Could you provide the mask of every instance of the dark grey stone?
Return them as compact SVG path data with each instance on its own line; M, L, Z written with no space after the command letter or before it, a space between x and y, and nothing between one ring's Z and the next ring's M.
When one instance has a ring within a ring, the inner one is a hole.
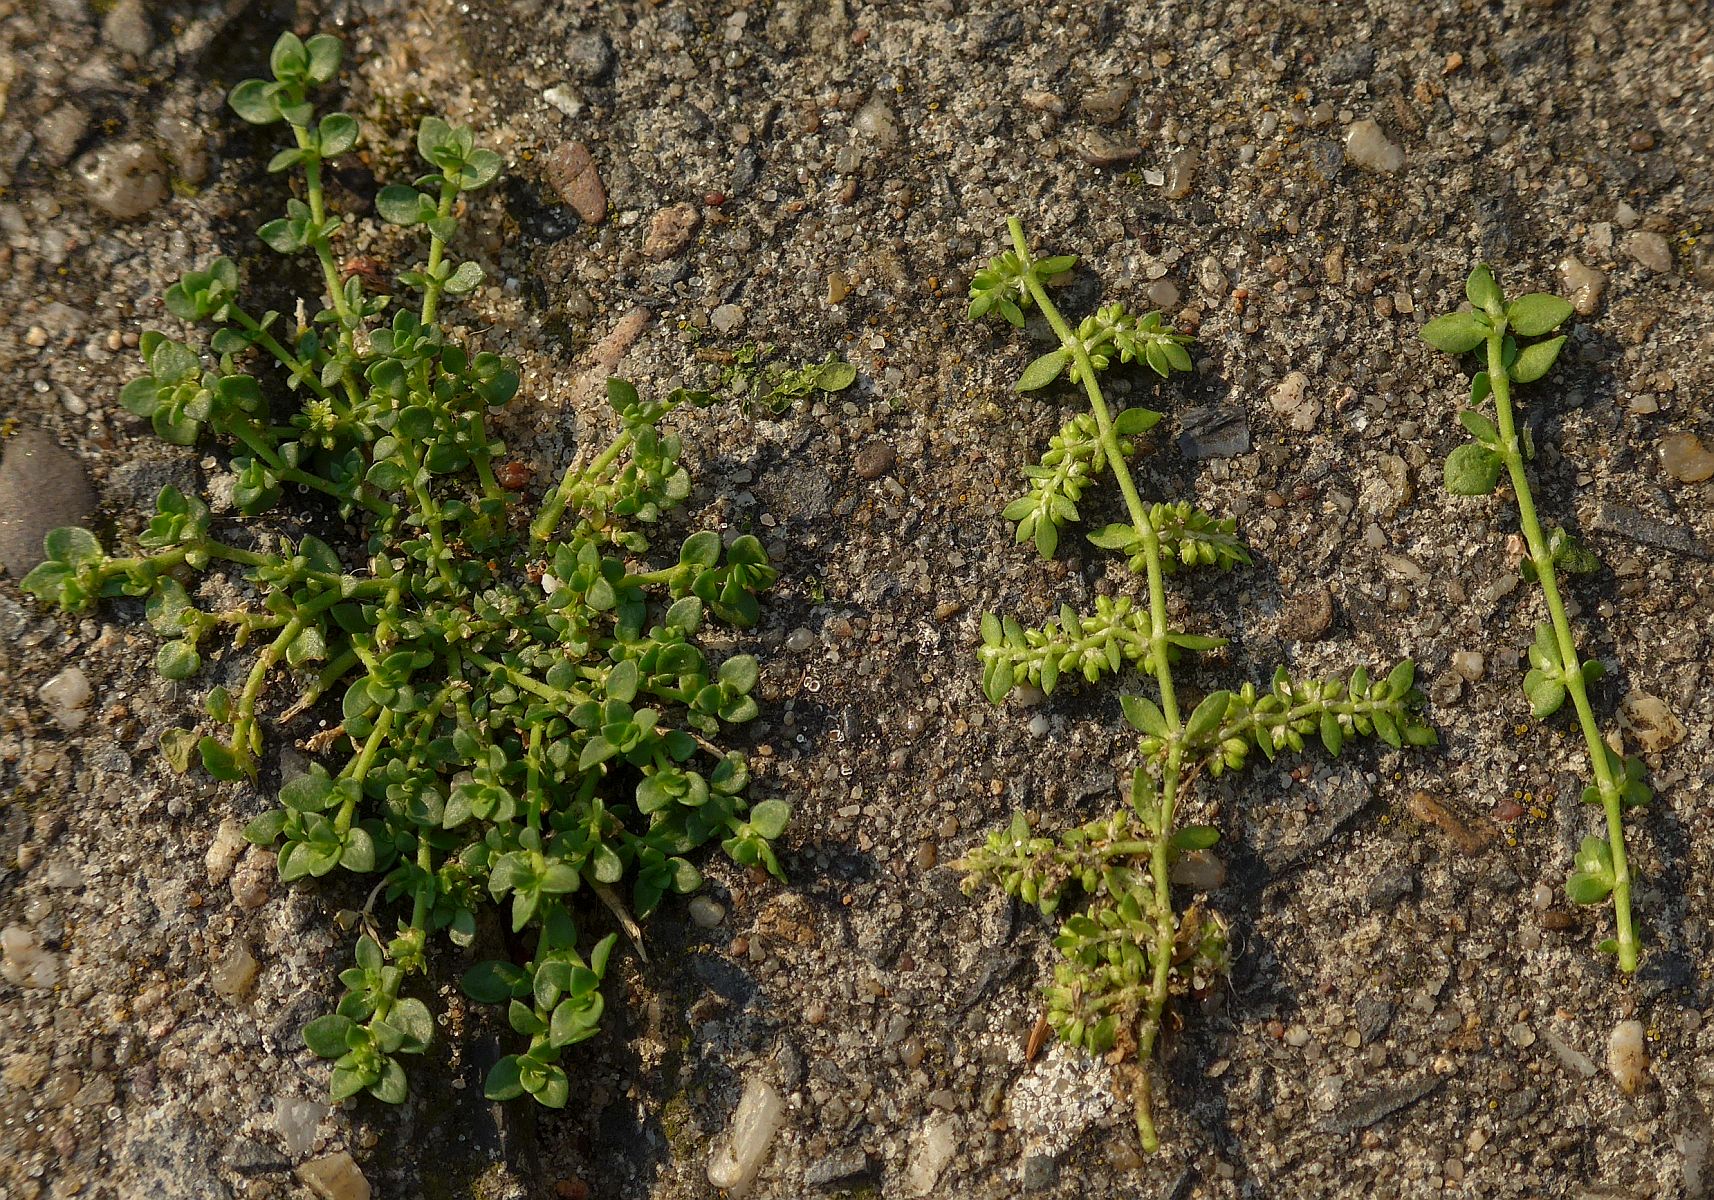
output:
M96 497L77 458L59 448L48 434L39 430L25 430L6 443L0 463L0 562L13 577L20 577L42 561L43 536L56 527L81 525L95 509Z

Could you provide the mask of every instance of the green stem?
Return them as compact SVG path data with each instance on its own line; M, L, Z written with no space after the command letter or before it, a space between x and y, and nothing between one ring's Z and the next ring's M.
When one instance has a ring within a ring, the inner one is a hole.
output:
M1101 442L1135 528L1141 536L1148 585L1151 632L1150 666L1155 677L1168 730L1168 755L1158 796L1157 835L1152 845L1151 868L1157 937L1152 953L1154 971L1139 1038L1135 1110L1140 1139L1145 1152L1157 1151L1159 1142L1152 1118L1149 1067L1169 991L1175 928L1170 892L1168 842L1175 814L1183 752L1182 729L1168 657L1166 600L1159 533L1138 493L1119 444L1112 417L1096 379L1096 370L1083 344L1054 305L1034 273L1033 262L1020 221L1008 219L1008 232L1024 266L1023 277L1029 292L1074 362L1097 423Z
M554 493L546 498L536 519L530 526L531 543L545 543L555 531L568 505L574 497L579 485L599 478L635 439L632 430L628 427L619 432L604 452L586 468L581 467L574 461L568 468Z
M303 629L301 618L293 617L284 626L274 640L261 652L253 666L239 697L233 727L232 753L247 762L251 757L250 736L254 723L254 710L268 672Z
M342 836L349 830L361 792L361 786L373 764L374 760L394 721L395 709L384 708L377 719L358 756L352 760L341 774L342 778L348 775L359 784L358 793L346 799L336 817L335 828Z
M1588 749L1592 769L1605 812L1614 870L1613 900L1619 969L1634 974L1638 964L1638 953L1630 906L1631 877L1623 841L1621 788L1610 767L1606 745L1601 736L1587 692L1574 637L1560 593L1552 556L1538 518L1516 430L1509 392L1509 376L1503 358L1504 322L1497 322L1487 340L1488 376L1497 410L1500 454L1505 462L1517 500L1520 524L1557 640L1563 671L1561 680L1573 702Z
M422 322L426 327L434 322L440 297L445 286L437 279L446 243L439 236L431 233L430 247L424 274L426 279L421 315ZM458 187L450 181L443 180L437 211L438 218L444 219L450 215L452 205L458 193Z
M235 320L250 333L255 341L270 351L283 366L321 399L333 401L334 395L322 385L314 369L287 350L264 328L236 305L232 304L228 308Z

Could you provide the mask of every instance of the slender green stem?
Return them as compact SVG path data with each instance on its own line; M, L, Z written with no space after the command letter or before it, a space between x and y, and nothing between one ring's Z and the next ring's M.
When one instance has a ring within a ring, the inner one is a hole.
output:
M322 385L314 369L287 350L263 327L234 303L227 307L235 320L250 333L255 341L269 351L293 376L301 381L321 399L333 401L334 395Z
M612 442L594 462L583 468L575 460L565 473L555 492L546 498L536 519L531 525L530 534L533 543L546 542L555 531L568 505L576 495L579 486L597 480L633 442L634 434L628 426L619 432Z
M305 177L307 202L317 232L312 244L323 271L330 305L339 316L343 325L349 327L356 322L346 303L331 245L321 229L326 219L324 196L321 178L322 161L318 152L312 148L307 127L294 125L293 130L298 146L306 152L302 161Z
M232 752L242 760L249 761L252 754L250 743L256 704L267 675L304 627L300 618L292 617L276 637L262 652L253 665L237 703L233 729Z
M445 286L439 279L439 271L443 258L445 243L441 237L431 233L430 247L424 274L426 279L421 315L422 322L425 326L434 323L440 298ZM458 192L457 184L444 179L436 212L439 219L444 219L449 216Z
M1634 973L1639 959L1630 906L1631 878L1624 844L1620 785L1609 766L1608 753L1589 700L1574 637L1560 592L1552 554L1539 522L1516 429L1509 393L1509 379L1503 356L1504 324L1497 321L1487 340L1488 376L1496 405L1499 434L1499 448L1515 492L1522 530L1558 643L1563 672L1560 679L1571 698L1588 748L1591 766L1605 812L1613 863L1614 886L1611 892L1615 914L1618 965L1623 972Z
M1148 508L1142 502L1121 451L1111 414L1097 382L1097 373L1085 347L1051 301L1031 268L1033 262L1020 221L1010 218L1007 231L1024 266L1023 277L1033 299L1073 359L1098 426L1101 443L1141 542L1146 565L1151 631L1150 666L1155 677L1168 730L1168 753L1158 797L1157 833L1150 851L1157 939L1151 953L1154 972L1139 1036L1135 1110L1143 1150L1153 1153L1160 1143L1152 1120L1149 1066L1168 996L1176 926L1171 903L1168 841L1175 813L1183 755L1182 728L1169 664L1167 616L1160 539Z

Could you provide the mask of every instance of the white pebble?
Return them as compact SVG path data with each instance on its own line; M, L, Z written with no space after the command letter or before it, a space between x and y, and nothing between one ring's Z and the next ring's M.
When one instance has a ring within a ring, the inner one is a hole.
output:
M743 322L745 314L743 309L734 304L724 304L715 308L710 314L710 322L719 333L730 333L737 329Z
M719 902L705 895L698 895L691 900L688 907L691 918L694 924L701 928L708 929L718 926L725 917L725 909Z
M21 926L6 926L0 933L0 976L14 984L26 987L51 988L57 980L58 958L51 952L39 946L33 932Z
M306 1098L288 1098L277 1101L275 1112L275 1124L285 1150L289 1156L295 1159L310 1153L315 1147L317 1128L329 1111L327 1106Z
M257 975L258 964L246 946L240 941L216 963L211 972L211 984L216 993L229 1000L239 1000L248 992Z
M54 720L65 730L74 731L84 723L88 716L86 708L92 693L88 679L80 668L73 666L64 669L42 685L38 692L39 698L47 705Z
M932 1192L945 1168L955 1155L957 1147L955 1118L946 1113L936 1113L926 1120L914 1138L905 1176L905 1193L912 1196L926 1196Z
M122 219L130 219L142 216L166 200L170 194L165 164L153 148L141 142L125 142L97 148L79 159L75 168L93 205L112 216Z
M770 1146L784 1119L784 1103L776 1090L764 1080L752 1078L746 1082L744 1091L731 1120L726 1144L717 1149L711 1157L707 1169L707 1178L715 1187L725 1189L735 1198L745 1194L763 1166Z
M882 99L876 97L863 106L852 120L853 129L871 139L877 146L885 149L898 145L899 139L897 120L892 111Z
M1485 672L1485 656L1482 652L1468 651L1457 651L1452 655L1451 664L1454 671L1465 679L1474 682L1480 680Z
M1375 121L1366 119L1352 123L1347 129L1344 152L1346 160L1363 169L1388 174L1398 171L1403 166L1404 158L1402 150L1390 140Z
M1644 1027L1640 1021L1628 1020L1615 1026L1608 1043L1607 1064L1621 1090L1627 1094L1636 1094L1646 1083L1649 1064Z

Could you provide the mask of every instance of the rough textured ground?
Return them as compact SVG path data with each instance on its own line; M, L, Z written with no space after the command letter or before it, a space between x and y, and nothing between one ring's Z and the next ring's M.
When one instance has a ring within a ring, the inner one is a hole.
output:
M796 805L785 888L713 866L725 922L703 931L670 906L653 924L654 964L627 956L611 981L607 1032L575 1053L578 1102L562 1115L498 1114L475 1098L497 1027L461 1018L409 1106L322 1107L325 1071L296 1038L347 950L329 916L360 896L279 884L217 833L265 805L258 790L171 775L152 746L187 701L146 669L154 645L131 604L64 621L0 584L0 918L54 956L51 987L0 982L0 1194L18 1197L305 1197L304 1164L348 1150L379 1196L706 1197L706 1156L748 1078L769 1080L789 1109L753 1195L1293 1197L1688 1197L1706 1194L1714 1068L1710 975L1714 521L1694 434L1713 436L1714 40L1706 5L1659 1L1085 4L575 1L273 5L0 0L0 416L71 451L98 493L103 536L128 535L159 484L219 476L219 456L164 447L114 400L169 282L219 252L280 295L277 265L250 233L279 203L256 136L223 111L224 88L257 68L280 25L338 30L351 46L346 107L364 117L372 157L338 175L341 202L358 205L402 169L405 133L426 110L470 122L509 160L510 182L475 208L466 246L497 280L460 311L475 338L524 362L525 389L505 435L548 472L600 417L577 387L587 349L638 304L654 315L621 370L658 389L755 340L807 359L838 349L863 371L852 393L766 421L731 412L686 422L702 517L763 530L785 570L754 643L766 666L760 789ZM1023 1062L1052 931L991 895L964 900L944 863L1020 805L1061 826L1106 805L1126 749L1111 692L995 711L980 696L971 649L981 611L1033 616L1131 583L1094 552L1049 568L1007 542L997 512L1067 409L1006 391L1043 337L966 324L961 293L1014 213L1050 248L1086 258L1063 303L1152 298L1198 337L1196 377L1159 395L1173 417L1141 471L1148 490L1237 515L1258 564L1230 578L1175 580L1176 618L1235 646L1186 673L1193 691L1271 672L1417 658L1445 744L1425 755L1359 749L1202 788L1195 807L1226 830L1226 881L1211 896L1242 938L1233 986L1168 1042L1162 1154L1142 1164L1104 1067L1055 1052ZM1626 982L1594 950L1605 915L1564 909L1559 882L1592 815L1576 803L1582 747L1564 721L1529 723L1515 665L1539 611L1508 559L1509 502L1447 498L1437 480L1464 380L1414 336L1482 254L1516 287L1558 288L1568 255L1601 278L1552 386L1527 393L1542 503L1599 551L1606 570L1575 585L1582 642L1616 668L1597 698L1608 729L1628 692L1654 696L1688 728L1648 761L1662 800L1632 825L1646 966ZM589 146L610 205L589 225L556 192L543 166L569 140ZM1604 1064L1610 1030L1640 1019L1654 1065L1640 1094L1622 1095ZM38 689L71 664L93 685L81 727L61 729ZM656 212L679 203L701 217L693 240L659 262L642 251ZM1 484L0 517L76 499L74 486ZM77 168L134 142L142 176L111 190ZM241 948L260 968L248 989L228 991ZM395 252L365 220L351 251ZM452 1005L453 955L435 986Z

